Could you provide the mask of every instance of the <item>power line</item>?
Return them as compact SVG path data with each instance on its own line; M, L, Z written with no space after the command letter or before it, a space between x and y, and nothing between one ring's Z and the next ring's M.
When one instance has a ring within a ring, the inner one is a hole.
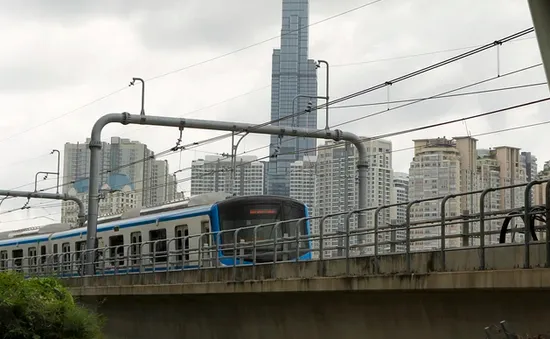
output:
M425 129L436 127L446 124L450 124L469 119L473 119L492 114L502 113L502 112L549 100L550 98L543 99L518 105L508 107L494 111L487 112L468 117L451 120L438 124L438 126L430 125L425 125L414 129L414 130ZM550 124L550 120L529 124L480 133L471 135L471 137L477 137L490 135L528 128ZM394 153L409 150L413 150L417 147L414 146L390 151L384 153ZM391 133L393 136L403 134L411 133L413 129L409 129ZM379 135L372 138L365 139L366 142L387 137L388 133L384 135ZM215 170L204 174L201 177L218 173L224 172L224 170ZM332 145L328 146L321 146L320 149L327 149L339 147L339 145ZM10 221L6 221L8 222L22 221L39 218L39 217L35 217L31 218L28 218ZM256 162L269 157L270 156L265 157L246 162L244 165L248 164L252 162ZM177 181L179 183L191 180L191 177L188 177ZM34 208L39 207L43 207L44 204L33 206L28 206ZM62 206L59 204L47 208L52 208ZM153 187L152 189L164 187L164 185ZM287 153L288 154L294 154L297 152ZM55 214L47 214L51 216ZM241 167L241 164L236 165Z
M287 34L291 34L306 28L314 26L342 16L359 10L382 1L383 0L375 0L339 13L316 22L299 28L290 32L273 37L226 53L209 59L186 66L152 77L146 79L146 81L151 81L192 68L212 62L240 52L263 44L281 37ZM16 136L26 133L80 110L121 92L127 89L128 87L124 86L74 109L60 115L47 121L11 135L3 139L0 139L0 143L11 139Z
M406 104L394 107L341 123L334 126L340 126L348 123L353 122L384 113L420 102L425 100L432 99L460 90L491 81L515 74L540 66L540 63L505 73L499 76L492 77L463 86L447 91L429 97L418 99L413 102L406 103ZM232 133L218 136L201 141L182 146L180 150L190 150L217 141L223 140L232 135ZM102 172L99 174L105 174L130 166L143 162L145 160L157 159L171 153L173 150L172 148L161 152L155 156L151 156L143 159L140 159L130 163L122 165L114 169ZM266 148L267 148L271 145L266 145L247 152L236 155L236 156L252 152ZM66 186L72 184L72 182L60 185L60 187ZM39 191L46 191L56 187L50 187ZM285 141L286 143L297 138L294 137ZM256 126L266 125L268 123L264 123ZM143 182L143 180L134 182L134 183ZM494 91L499 89L493 89L488 91ZM189 170L190 167L183 170ZM183 171L179 169L178 173ZM225 157L226 160L229 157ZM301 112L295 113L300 114Z
M275 36L252 44L209 59L186 66L177 69L146 79L146 81L156 80L157 79L176 73L201 65L217 60L221 59L234 54L263 44L282 37L286 35L301 31L303 29L314 26L339 17L359 10L375 4L383 0L375 0L334 15L311 24L300 27L294 30L291 30L287 33Z
M364 107L371 106L377 106L391 104L402 103L406 103L416 101L423 101L437 99L456 97L468 96L472 95L489 93L519 89L534 87L538 86L547 85L547 82L539 82L535 83L513 86L496 88L462 93L443 95L435 97L427 97L406 99L387 101L383 101L371 103L356 104L336 106L332 107L332 109L344 109Z
M323 105L318 105L313 111L328 105L348 100L357 96L379 89L424 73L481 52L485 50L499 45L505 42L511 41L531 32L535 29L529 28L506 37L500 40L485 45L476 49L445 60L386 82L345 96ZM499 77L495 77L487 79L456 89L442 93L445 94L485 82L523 71L540 65L540 64L504 74ZM257 128L282 121L290 118L294 116L298 116L307 113L308 109L300 112L294 113L284 117L253 126L249 132ZM151 159L151 156L122 166L102 172L101 174L105 174L111 172ZM391 109L379 112L345 122L334 126L338 126L387 112ZM224 139L233 135L235 133L229 133L221 136L208 139L204 142L208 143ZM422 99L407 104L392 108L395 109L416 103L427 99ZM175 150L171 148L160 153L157 158ZM192 146L198 147L197 143L193 143ZM292 138L286 142L296 139ZM432 95L432 98L437 97Z

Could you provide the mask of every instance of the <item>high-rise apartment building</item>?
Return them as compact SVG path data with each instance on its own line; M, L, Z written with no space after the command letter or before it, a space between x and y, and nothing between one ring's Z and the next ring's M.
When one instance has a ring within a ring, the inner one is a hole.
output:
M456 145L456 141L443 138L432 139L414 140L414 156L409 168L409 200L412 201L459 193L461 189L460 181L461 177L461 155ZM439 218L441 209L440 202L436 201L426 201L413 205L411 209L411 221ZM421 239L436 236L442 234L439 226L429 228L411 229L411 239ZM441 245L439 240L424 240L420 241L416 240L410 244L412 250L436 249ZM450 199L446 206L446 216L455 216L460 215L460 198ZM453 230L445 229L453 233L458 233L457 226L452 226ZM456 246L456 239L446 241L452 243Z
M391 191L391 197L390 202L392 205L397 204L401 204L398 206L390 208L390 225L396 229L392 231L390 239L393 241L403 241L405 238L405 232L403 227L406 222L406 204L408 203L409 193L409 176L407 173L393 172L393 177ZM405 245L401 243L390 247L390 251L393 252L397 251L401 252L405 250Z
M316 159L315 155L310 157L306 157L302 160L297 161L291 164L290 171L290 197L307 204L310 216L314 213L315 180L316 176Z
M309 26L309 0L283 0L282 11L281 47L273 51L272 64L271 120L277 120L305 110L310 102L313 108L317 105L316 99L301 96L317 97L317 65L315 61L308 59ZM270 155L279 154L275 157L270 159L268 166L268 193L274 195L290 196L290 167L293 162L301 160L306 152L310 155L315 155L316 140L312 138L301 138L272 136L270 144ZM283 120L275 124L282 126L292 126L306 128L317 128L317 111L312 112Z
M525 167L521 166L519 149L511 147L499 147L488 150L476 150L477 139L469 137L459 137L449 140L445 138L415 140L415 155L410 166L409 200L416 200L480 190L491 187L509 186L526 182ZM484 201L485 211L504 210L523 206L523 188L497 190L487 194ZM460 196L448 200L446 204L446 217L479 213L480 193ZM470 222L467 230L460 224L446 225L446 234L452 238L446 240L446 247L455 247L479 244L479 236L470 237L454 236L470 232L479 232L479 222ZM441 218L441 200L417 203L411 210L411 221ZM440 225L428 228L411 230L411 238L421 238L439 236L441 232ZM441 239L412 242L411 249L421 250L441 248ZM500 230L502 222L487 220L485 224L485 232ZM485 244L498 243L499 239L498 234L486 234ZM523 236L514 231L507 239L521 240ZM524 226L514 218L511 223L511 228Z
M257 156L247 156L237 157L235 163L235 172L233 175L233 168L231 159L226 157L211 155L207 155L204 159L195 160L192 162L191 177L191 195L196 195L214 192L222 192L231 193L239 196L254 195L262 195L264 188L264 163L257 161Z
M130 184L139 206L150 206L159 205L176 198L177 184L174 177L170 174L167 162L154 159L154 154L146 145L139 142L117 137L112 137L110 143L102 142L100 165L100 186L107 184L112 191L120 191L125 185ZM64 147L63 174L63 193L68 193L74 188L76 194L88 193L89 185L90 152L88 144L91 139L87 139L85 143L66 143Z
M356 148L350 143L346 150L345 142L339 142L327 141L324 146L319 147L317 159L317 171L315 189L315 215L320 216L358 209L357 153ZM367 176L367 203L370 208L390 204L392 193L392 145L390 140L376 140L374 141L365 141L368 150L369 164ZM323 228L325 234L337 232L344 224L344 216L326 219ZM388 225L390 221L390 209L386 209L380 213L378 222L379 226ZM361 225L370 230L374 229L374 212L365 212L367 225ZM327 248L339 245L339 239L326 240L323 246ZM357 218L351 218L350 223L350 230L357 229ZM379 241L386 241L391 238L390 233L384 233L379 237ZM319 223L312 223L312 233L320 233ZM379 246L379 253L390 251L390 245ZM365 237L368 244L372 244L374 239L372 233ZM333 256L338 252L334 250L328 250L324 253L328 257ZM357 244L357 237L353 235L349 240L351 245ZM364 253L374 253L373 246L363 249Z

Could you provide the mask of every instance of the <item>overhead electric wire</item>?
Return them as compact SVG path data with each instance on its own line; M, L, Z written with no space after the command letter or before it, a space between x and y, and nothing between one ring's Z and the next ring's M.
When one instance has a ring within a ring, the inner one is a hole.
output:
M147 81L152 81L176 73L208 63L240 52L263 44L281 37L285 35L294 33L306 28L314 26L339 17L359 10L382 1L383 0L375 0L336 14L316 22L300 27L295 30L292 30L286 33L267 39L258 42L208 59L155 76L144 79ZM14 137L28 132L82 109L105 99L125 90L129 86L125 86L91 101L85 104L51 119L47 121L11 135L3 139L0 139L0 143L9 140Z
M209 59L186 66L152 77L146 79L146 81L154 80L198 66L217 60L221 59L234 54L263 44L282 37L286 35L292 34L300 31L303 29L314 26L339 17L359 10L364 8L375 4L383 0L375 0L369 2L334 15L313 23L299 27L286 33L282 34L257 42L235 50L217 56Z
M347 121L334 126L340 126L348 123L353 122L384 113L417 103L425 100L437 98L443 95L447 95L450 93L467 88L515 74L540 66L540 63L505 73L499 76L495 76L447 91L427 97L418 99L416 101L407 103L406 104L394 107L377 112L369 114L365 116ZM206 144L224 139L233 134L229 133L200 141L191 143L180 147L185 150L192 150L192 147L198 147ZM140 159L130 163L122 165L114 169L109 170L111 172L136 164L143 162L144 159ZM243 153L237 154L236 156L252 152L270 147L270 145L266 145ZM155 159L169 154L172 148L161 152L155 156ZM505 90L509 88L501 89L490 89L483 93L493 92L499 90ZM282 141L286 143L296 139L295 137ZM51 187L40 190L40 191L44 191L55 188L55 186ZM176 173L191 169L191 167L185 169L176 171ZM227 159L231 156L224 157L220 160ZM73 184L70 182L59 186ZM100 174L106 174L110 172L105 171ZM154 159L151 156L145 159ZM521 88L524 85L521 85L517 88ZM469 93L465 93L464 95L469 95ZM460 93L455 96L461 95Z
M477 137L490 135L518 130L540 126L550 124L550 119L545 121L522 125L501 129L474 134L470 135L470 137ZM30 206L28 207L35 208L52 208L61 207L61 204L48 202ZM424 146L415 147L414 145L410 147L396 149L388 152L377 152L377 153L391 154L404 151L413 150L424 147ZM61 212L57 212L55 213L51 213L44 216L41 216L29 218L25 218L14 220L3 221L0 223L8 223L13 222L30 220L48 216L53 215L61 214ZM320 147L326 149L327 146L322 146Z
M254 125L245 132L253 132L254 129L273 124L311 112L345 101L349 100L354 98L377 90L414 77L438 68L474 55L489 49L496 47L530 33L534 31L534 27L532 27L507 36L501 39L466 52L431 65L379 84L350 94L317 106L308 110L299 111L277 119L272 120L262 124ZM215 137L220 140L231 137L234 133L228 133L221 136Z
M396 100L357 104L337 106L332 107L332 109L340 109L357 108L371 106L378 106L390 104L402 103L406 103L416 101L421 101L437 99L465 96L497 92L510 90L527 88L540 86L547 85L549 82L538 82L528 84L504 87L498 88L475 91L454 94L442 95L434 97L427 97Z
M257 128L275 123L313 111L317 110L326 106L341 102L370 92L416 76L481 52L490 48L501 45L505 42L511 41L535 30L533 28L529 28L506 37L492 43L487 44L473 50L445 60L386 82L380 84L351 94L334 100L328 103L320 105L310 110L305 110L290 114L284 117L253 126L246 132L250 132ZM511 72L495 77L487 79L453 90L441 93L442 95L489 81L526 70L541 65L539 64ZM387 112L387 111L410 105L427 99L420 100L372 114L370 115L344 122L332 127L339 126L369 117ZM208 143L228 138L237 133L230 133L204 140ZM145 161L151 157L146 158L121 166L118 168L102 172L101 174L105 174L126 167ZM174 151L173 148L161 152L155 157L159 157ZM198 143L192 143L192 146L198 147ZM287 142L297 138L290 138ZM435 98L435 95L430 98ZM262 148L270 147L268 146Z

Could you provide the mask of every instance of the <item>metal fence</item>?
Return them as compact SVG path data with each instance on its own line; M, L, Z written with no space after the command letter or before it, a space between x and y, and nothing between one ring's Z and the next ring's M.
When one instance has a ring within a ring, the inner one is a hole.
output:
M342 212L331 214L223 231L100 248L93 250L68 251L56 254L42 255L35 252L18 258L0 258L0 270L13 270L21 272L28 276L55 276L66 278L83 276L84 257L92 254L95 258L95 275L115 275L144 274L161 271L167 272L231 267L268 265L276 263L342 259L349 261L358 257L368 257L377 262L385 256L399 255L404 257L403 273L412 272L411 259L415 252L435 252L439 254L439 268L445 271L449 252L467 248L476 250L479 258L478 269L486 269L486 252L489 248L501 246L523 246L523 268L531 267L531 247L535 244L545 249L544 266L550 267L550 184L545 189L545 204L533 206L532 191L535 186L550 183L550 181L535 181L528 183L429 198L403 203ZM487 196L495 192L521 189L524 198L522 207L502 210L487 210ZM449 202L464 197L477 198L477 211L452 216L447 207ZM411 216L415 207L426 202L439 203L439 217L420 220ZM403 223L380 225L380 216L386 209L405 207L405 219ZM351 227L352 221L361 213L372 213L374 218L373 227ZM315 234L303 234L300 230L305 221L318 224L319 232ZM512 231L523 235L520 243L505 243ZM330 220L338 220L338 230L327 232L324 226ZM266 227L274 237L263 240L257 236ZM513 218L518 218L522 225L512 230L508 229ZM245 240L239 235L252 231L252 240ZM281 234L283 224L295 225L284 229L293 231ZM433 248L425 248L417 244L430 243ZM499 242L494 241L496 235Z

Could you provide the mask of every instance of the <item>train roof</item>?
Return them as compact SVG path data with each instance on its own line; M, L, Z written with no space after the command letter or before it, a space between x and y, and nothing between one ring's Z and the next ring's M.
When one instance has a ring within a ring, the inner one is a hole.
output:
M154 223L157 221L168 221L184 217L190 217L208 214L211 210L212 204L187 208L179 210L163 212L162 213L147 215L129 219L112 221L98 225L97 232L101 232L111 230L116 226L123 228L132 227ZM67 238L77 235L84 235L88 233L86 227L81 227L66 231L55 233L51 236L52 240Z
M265 195L260 197L256 196L232 197L226 193L215 192L201 195L194 197L187 201L172 202L166 205L135 210L130 213L113 216L109 216L100 221L97 228L98 232L111 230L116 226L123 228L138 226L153 223L157 221L168 221L184 217L190 217L208 214L212 209L213 205L224 202L247 201L254 201L266 199L290 200L301 203L297 200L286 197ZM67 229L65 224L57 224L60 226L45 225L44 229L40 228L39 234L31 235L26 235L0 240L0 247L19 244L33 243L46 241L51 237L52 240L67 238L78 235L82 236L87 234L86 226L77 228Z

